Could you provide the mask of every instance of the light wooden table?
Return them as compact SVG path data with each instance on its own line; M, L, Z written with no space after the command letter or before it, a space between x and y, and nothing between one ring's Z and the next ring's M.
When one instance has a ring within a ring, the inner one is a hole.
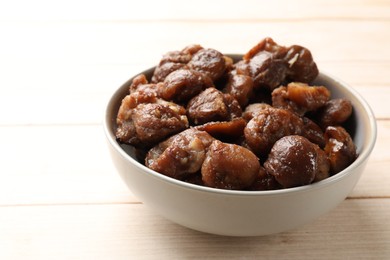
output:
M135 2L122 0L98 1L62 1L1 1L0 7L0 259L133 259L144 258L167 259L203 258L326 259L390 259L390 0L356 1L351 0L241 1L222 0L218 1L201 0L188 2L176 0ZM335 209L310 224L289 232L264 237L236 238L209 235L190 230L167 221L142 204L122 183L109 158L101 125L105 105L113 91L134 74L155 64L165 52L180 49L189 44L196 43L228 53L243 53L267 35L284 45L299 44L307 47L312 51L319 68L349 83L368 100L376 114L378 126L378 141L362 178L350 196Z

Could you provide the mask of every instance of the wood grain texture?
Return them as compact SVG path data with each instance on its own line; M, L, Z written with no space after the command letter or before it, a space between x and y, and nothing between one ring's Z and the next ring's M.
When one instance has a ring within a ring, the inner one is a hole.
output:
M255 22L236 23L230 22L201 23L197 22L144 22L141 27L139 22L112 23L108 22L28 22L0 22L0 32L3 37L0 50L0 69L2 73L0 84L2 92L0 96L0 112L12 108L13 113L3 113L0 125L29 124L87 124L100 122L108 99L113 92L117 88L129 78L158 63L162 55L168 51L180 49L189 44L199 43L206 47L215 48L225 53L244 53L264 37L271 36L280 44L289 45L298 43L307 47L312 51L320 69L349 83L364 95L372 106L378 118L390 118L389 110L383 108L388 92L389 79L386 74L390 67L390 21L336 21ZM229 32L240 31L240 38Z
M210 235L187 229L162 218L142 204L118 205L88 205L17 207L0 207L0 259L113 259L127 259L131 258L142 259L187 259L191 258L242 259L350 259L386 259L390 252L390 201L386 199L345 200L336 209L301 228L280 234L261 237L243 237L239 238Z
M102 0L36 1L17 0L0 2L0 259L210 259L390 259L390 149L390 77L390 2L386 0L309 0L241 1L225 0L188 2L175 0L153 1ZM236 238L209 235L184 228L160 217L136 198L121 180L110 160L101 125L106 103L113 92L131 77L156 64L164 53L195 43L227 53L244 53L267 35L282 45L300 44L310 49L320 69L348 83L368 101L376 116L378 125L378 141L361 179L347 199L334 210L305 226L292 231L266 237Z

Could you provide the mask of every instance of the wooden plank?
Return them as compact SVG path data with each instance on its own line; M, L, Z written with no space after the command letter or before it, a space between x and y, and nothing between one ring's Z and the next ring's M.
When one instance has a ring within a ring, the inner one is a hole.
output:
M390 61L390 52L387 47L390 41L390 21L359 21L339 20L331 21L261 22L246 22L242 23L226 22L205 23L199 22L135 22L113 23L108 22L94 23L72 22L48 22L44 23L18 22L0 22L0 32L3 36L2 47L0 51L2 69L15 66L27 67L34 70L37 64L60 65L65 63L69 65L86 64L113 64L134 63L155 64L166 51L181 49L189 44L198 43L206 47L217 49L225 53L244 53L265 37L269 36L282 45L298 44L309 47L317 61ZM45 71L35 71L45 76Z
M117 173L110 159L103 131L101 126L46 126L42 127L0 127L0 146L3 152L0 161L0 175L3 179L0 183L0 205L22 204L85 203L130 202L135 200Z
M386 199L345 200L337 208L313 222L295 230L279 234L261 237L228 237L209 235L184 228L162 218L141 204L119 205L42 206L28 207L0 207L0 259L95 259L143 259L187 259L191 258L202 259L206 258L225 259L249 258L276 259L387 259L390 253L390 200Z
M3 112L0 118L0 125L43 124L95 124L101 122L104 114L105 107L109 99L116 89L134 75L149 67L148 65L92 65L80 65L72 66L68 64L55 67L44 64L39 68L45 71L45 75L36 74L36 70L28 70L26 67L24 77L19 76L16 68L0 78L0 88L2 92L0 96L0 111L13 111L11 112ZM390 62L381 63L363 62L345 62L341 65L337 62L329 62L319 65L326 72L346 82L358 91L372 107L377 118L390 118L390 110L387 98L390 94L389 81L386 72L390 67ZM363 69L370 66L374 69Z
M375 198L377 197L390 198L390 193L389 182L390 184L389 170L390 164L388 159L385 161L375 161L372 158L369 162L365 170L358 183L354 189L349 196L349 198L367 198L371 197ZM381 184L383 183L388 183L385 185Z
M317 66L323 71L340 79L353 86L364 87L381 86L390 86L390 78L386 76L388 71L390 71L390 62L386 61L363 61L345 60L343 61L318 61Z
M4 152L0 160L0 205L14 205L96 203L136 203L140 201L133 196L119 177L109 157L102 128L98 125L76 126L58 126L0 127L0 147ZM388 172L390 165L390 151L388 147L390 143L390 121L378 121L378 141L365 171L360 181L349 197L390 197L390 176Z
M29 20L110 20L119 21L126 20L181 20L206 20L210 21L217 20L253 20L278 19L287 20L296 19L300 20L305 19L388 19L390 9L389 2L384 0L367 1L345 0L341 1L333 0L322 0L314 2L309 0L289 1L285 0L277 1L264 1L248 0L240 2L239 9L235 0L219 0L215 1L199 0L194 4L188 5L184 3L172 0L162 1L141 1L135 2L123 0L104 1L82 0L72 0L55 4L48 0L38 0L33 3L29 1L13 1L0 8L0 17L5 20L14 20L18 19Z
M180 49L191 43L200 43L206 47L216 48L226 53L244 52L266 36L271 36L280 43L287 45L296 43L306 46L311 50L321 69L341 78L354 86L361 87L374 107L375 112L379 118L389 118L389 109L385 109L387 102L389 79L386 75L390 67L390 21L357 21L341 20L339 21L315 21L308 23L303 21L283 22L228 23L218 22L214 23L190 22L179 23L171 22L131 22L117 23L103 22L99 23L77 22L0 22L0 33L2 37L0 52L0 90L0 111L13 111L3 114L0 120L0 125L19 124L34 124L95 123L100 122L106 102L113 91L131 76L157 63L164 52ZM227 32L240 31L240 37ZM374 90L370 89L374 85L380 89Z

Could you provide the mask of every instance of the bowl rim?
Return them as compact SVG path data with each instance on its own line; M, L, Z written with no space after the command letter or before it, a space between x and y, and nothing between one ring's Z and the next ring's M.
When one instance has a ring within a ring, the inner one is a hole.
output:
M117 105L118 96L122 96L123 88L128 87L131 82L133 77L128 80L117 89L110 98L106 106L103 126L106 137L109 143L120 155L124 159L142 171L146 171L152 177L173 185L186 189L190 189L194 191L210 193L231 196L243 196L247 197L258 196L284 196L296 193L306 192L310 190L321 189L339 181L344 178L344 177L353 173L353 169L358 167L366 161L374 148L377 136L377 129L376 120L372 109L362 95L355 90L349 85L335 77L331 76L327 73L320 71L319 76L326 78L324 79L332 80L338 83L355 97L364 109L368 118L368 132L371 134L366 137L366 142L367 144L353 163L340 172L323 180L318 182L296 187L273 190L255 191L218 189L185 182L166 176L151 169L142 164L125 152L125 150L117 142L111 126L114 120L111 116L112 114L112 109L116 107ZM153 69L156 67L152 67L141 72L142 73ZM236 56L239 54L224 54L228 56Z

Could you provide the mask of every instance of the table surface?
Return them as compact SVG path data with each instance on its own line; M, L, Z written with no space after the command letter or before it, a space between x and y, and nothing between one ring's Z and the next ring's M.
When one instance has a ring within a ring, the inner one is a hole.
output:
M131 2L123 0L97 1L90 0L52 1L44 0L26 1L4 1L0 3L0 153L0 259L118 259L141 258L172 259L194 258L351 259L390 259L390 101L390 0L357 1L349 0L243 1L221 0L215 1L201 0L190 2L176 0ZM320 69L345 81L365 97L377 116L378 140L363 176L348 198L332 211L307 225L285 233L261 237L227 237L205 234L179 226L161 217L144 205L126 187L115 170L109 157L101 124L105 106L111 94L130 77L142 70L156 64L164 53L195 43L227 53L243 53L268 35L282 45L300 44L310 49Z

